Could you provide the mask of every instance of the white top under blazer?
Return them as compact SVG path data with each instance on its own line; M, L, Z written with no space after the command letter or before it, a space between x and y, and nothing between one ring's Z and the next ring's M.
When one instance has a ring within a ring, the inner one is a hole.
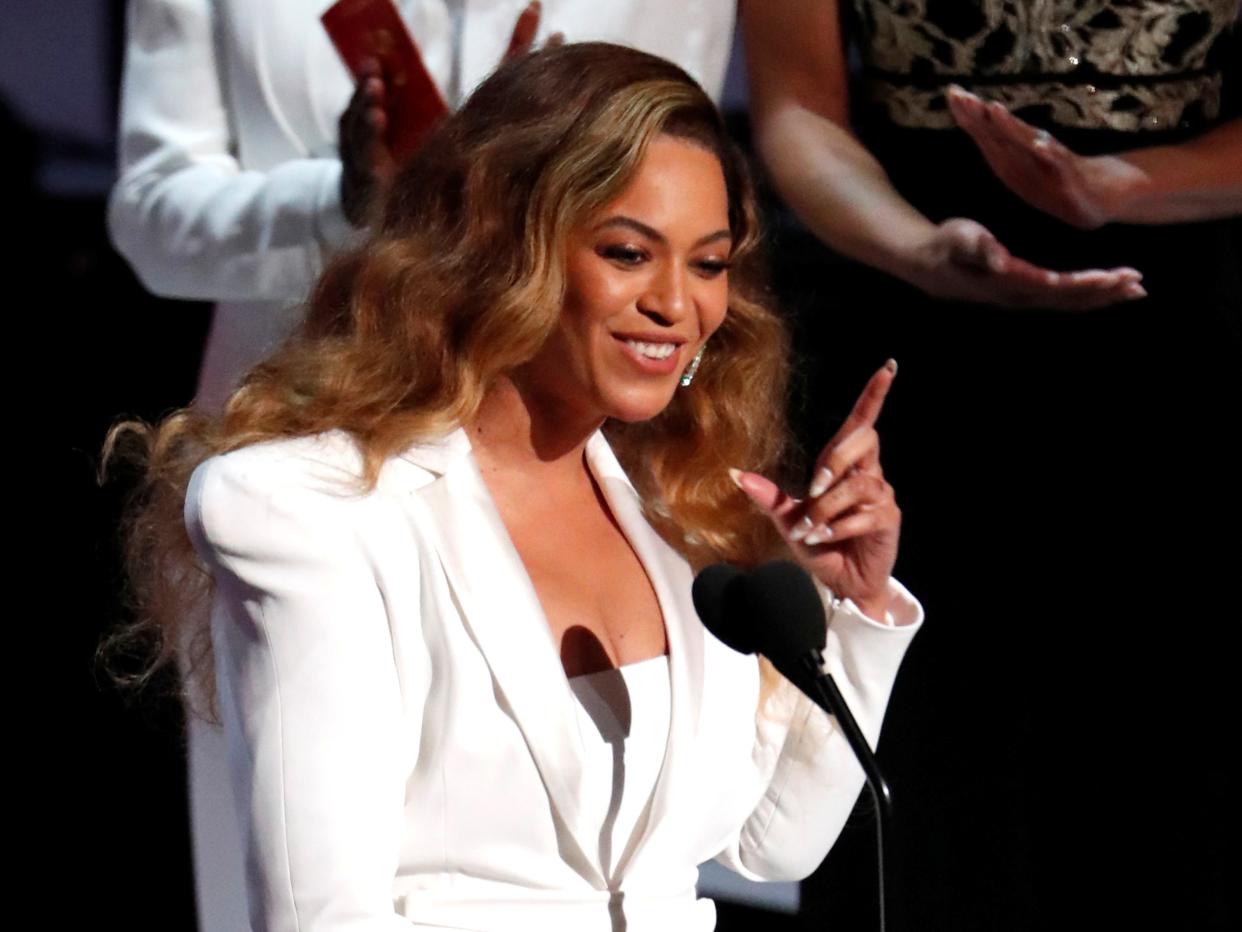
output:
M667 656L662 656L574 677L568 680L576 701L579 732L583 751L583 780L578 794L584 813L584 824L598 827L597 859L604 879L612 885L645 825L650 811L649 804L667 748L671 702Z
M192 477L186 504L187 528L218 583L211 621L220 700L245 847L252 924L260 932L371 932L422 929L563 932L704 932L714 927L714 905L695 898L696 865L713 858L752 879L798 879L816 868L835 839L861 787L862 775L832 720L783 682L761 708L758 662L726 648L702 627L690 601L692 570L647 524L639 500L601 433L587 444L588 465L653 585L666 624L670 705L666 748L631 850L609 877L600 862L598 810L584 798L589 758L575 699L535 591L480 475L463 430L440 441L416 446L385 464L375 489L362 495L346 486L359 470L356 449L341 433L255 445L205 461ZM918 603L895 581L886 625L831 597L825 661L872 743L876 741L894 676L923 615Z

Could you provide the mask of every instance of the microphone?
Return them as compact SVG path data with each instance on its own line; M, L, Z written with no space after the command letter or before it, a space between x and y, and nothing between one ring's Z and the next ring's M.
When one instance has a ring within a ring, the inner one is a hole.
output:
M791 561L772 561L748 573L724 563L709 565L696 576L692 589L692 602L705 627L724 644L743 654L763 654L782 675L836 720L863 771L877 809L877 850L879 866L879 928L885 930L891 884L886 866L884 838L891 837L892 795L866 739L830 674L823 671L822 651L826 642L827 622L820 594L811 578L801 567Z
M741 653L760 653L772 659L791 660L808 651L822 649L825 643L825 616L818 590L804 571L791 561L773 561L746 573L726 563L713 564L699 573L692 586L692 597L697 611L704 624L718 639ZM759 626L751 620L761 615L777 615L786 619L785 625Z

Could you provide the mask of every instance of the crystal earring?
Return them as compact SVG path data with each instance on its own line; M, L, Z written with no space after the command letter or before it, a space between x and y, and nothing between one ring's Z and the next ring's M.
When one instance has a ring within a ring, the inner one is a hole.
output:
M680 377L680 387L685 388L691 385L696 375L702 361L705 347L701 346L687 368Z

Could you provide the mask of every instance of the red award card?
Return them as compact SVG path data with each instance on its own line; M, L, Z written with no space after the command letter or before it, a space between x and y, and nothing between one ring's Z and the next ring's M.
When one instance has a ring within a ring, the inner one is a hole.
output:
M428 134L449 110L424 64L421 54L392 0L339 0L322 14L321 20L332 42L349 70L356 78L364 61L371 57L379 62L385 84L386 104L389 121L387 144L399 162L415 151Z

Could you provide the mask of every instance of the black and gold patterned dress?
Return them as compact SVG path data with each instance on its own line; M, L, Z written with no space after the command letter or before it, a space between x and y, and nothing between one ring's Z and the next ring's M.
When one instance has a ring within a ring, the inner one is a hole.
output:
M1079 231L1024 205L995 178L967 136L954 128L943 94L951 82L1003 104L1084 155L1181 142L1240 112L1237 0L857 0L843 13L853 48L853 126L905 197L934 221L963 216L982 222L1016 255L1057 270L1134 265L1150 297L1088 314L1009 310L939 301L787 231L775 237L777 284L797 312L810 355L804 432L822 441L821 398L844 398L888 354L902 367L881 423L886 465L906 514L900 572L926 602L929 620L899 679L881 751L895 783L906 872L904 929L1015 930L1134 925L1197 930L1227 927L1237 906L1236 885L1225 876L1225 803L1237 780L1229 757L1232 666L1238 654L1242 463L1236 451L1242 420L1242 255L1237 220ZM862 815L807 893L810 915L846 924L868 921L870 826Z

